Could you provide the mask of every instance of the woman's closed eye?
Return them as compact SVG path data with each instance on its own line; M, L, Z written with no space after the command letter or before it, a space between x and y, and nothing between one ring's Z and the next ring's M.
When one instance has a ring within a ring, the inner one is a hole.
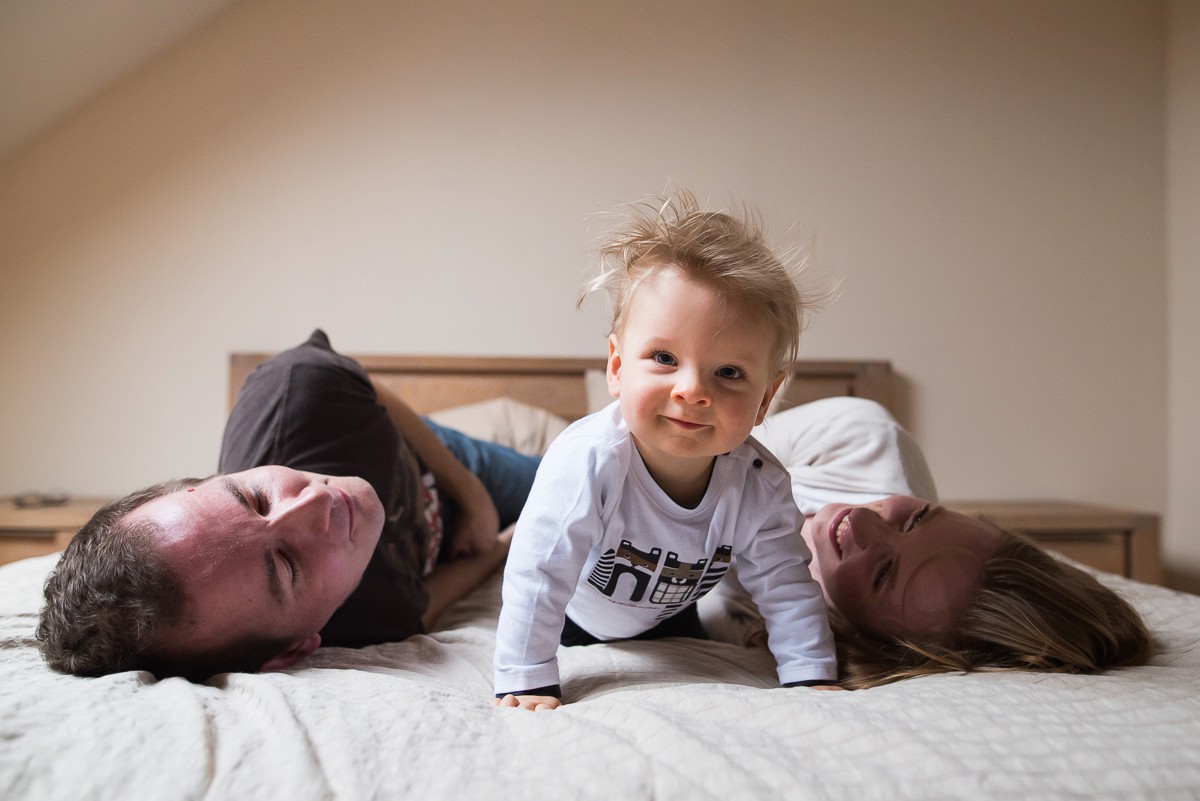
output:
M881 589L892 570L894 565L894 558L888 557L881 562L876 568L872 578L872 583L873 589L877 591Z
M904 525L901 531L909 532L926 517L930 509L930 504L927 504L912 514Z

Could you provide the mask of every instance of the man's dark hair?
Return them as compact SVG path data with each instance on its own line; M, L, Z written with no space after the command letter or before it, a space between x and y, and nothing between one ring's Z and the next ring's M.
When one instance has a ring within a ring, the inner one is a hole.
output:
M220 671L254 672L290 643L259 639L236 642L216 652L193 657L168 655L155 647L155 633L182 622L186 600L179 579L156 546L161 530L153 521L126 521L128 515L151 500L201 483L205 480L192 478L160 483L133 493L103 507L75 534L43 588L45 601L36 634L47 662L55 670L79 676L99 676L127 670L149 670L159 677L180 676L199 682Z

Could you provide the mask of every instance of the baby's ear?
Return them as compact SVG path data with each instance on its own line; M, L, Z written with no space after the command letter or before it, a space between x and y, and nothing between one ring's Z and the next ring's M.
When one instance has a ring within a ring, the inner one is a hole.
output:
M606 374L607 384L610 395L614 398L620 398L620 379L621 357L619 347L619 343L616 334L610 334L609 341L609 355L607 365Z
M781 370L774 379L769 387L762 400L755 424L756 425L762 424L769 409L772 401L786 378L786 373Z
M260 667L259 672L281 671L288 668L315 651L320 646L321 638L319 633L315 633L289 647L266 662Z

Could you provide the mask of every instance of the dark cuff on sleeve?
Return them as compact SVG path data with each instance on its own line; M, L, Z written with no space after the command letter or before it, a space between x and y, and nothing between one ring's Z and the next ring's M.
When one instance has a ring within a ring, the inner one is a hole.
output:
M520 691L512 692L496 693L495 697L499 699L509 695L517 696L526 695L552 696L561 700L561 689L559 683L547 686Z
M835 680L827 680L820 679L816 680L799 681L784 683L782 686L786 688L803 687L832 686L839 686Z

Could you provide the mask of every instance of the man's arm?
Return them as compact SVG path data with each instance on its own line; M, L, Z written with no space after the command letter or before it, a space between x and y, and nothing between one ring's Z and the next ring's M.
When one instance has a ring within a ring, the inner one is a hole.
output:
M378 402L384 407L401 436L406 440L435 478L438 489L457 503L459 512L457 527L452 539L455 556L467 556L488 553L495 549L499 530L499 517L494 503L482 482L455 458L451 452L417 414L401 399L380 383L372 379Z

